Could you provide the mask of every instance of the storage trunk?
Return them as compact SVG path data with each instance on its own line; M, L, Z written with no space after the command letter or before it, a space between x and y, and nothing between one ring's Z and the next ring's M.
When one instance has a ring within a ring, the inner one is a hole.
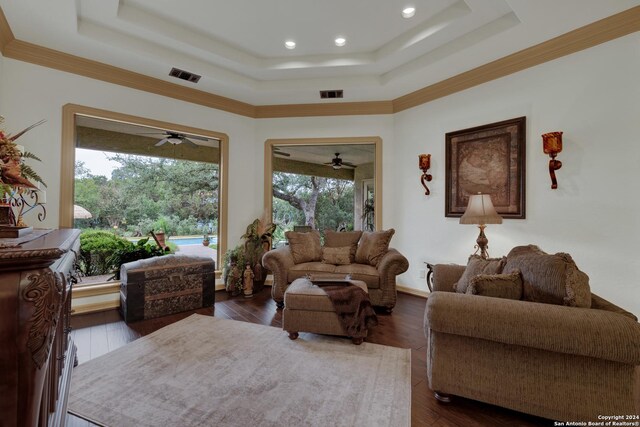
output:
M167 255L123 264L121 268L120 309L125 321L128 322L159 317L179 312L205 307L213 307L215 296L215 263L211 258L205 257L174 255Z

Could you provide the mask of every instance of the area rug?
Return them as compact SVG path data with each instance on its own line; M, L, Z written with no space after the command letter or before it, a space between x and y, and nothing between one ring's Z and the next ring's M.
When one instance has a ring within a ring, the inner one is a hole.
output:
M115 350L74 368L68 406L70 412L96 424L115 427L144 426L409 426L411 394L410 370L410 350L368 343L356 347L349 339L302 333L294 342L279 328L195 314Z

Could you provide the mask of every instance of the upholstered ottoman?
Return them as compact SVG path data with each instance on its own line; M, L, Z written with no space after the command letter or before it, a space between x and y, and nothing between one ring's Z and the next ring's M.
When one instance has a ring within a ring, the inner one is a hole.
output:
M301 278L293 281L284 293L283 329L289 333L289 338L295 340L300 332L307 332L332 335L347 336L341 323L329 298L321 286L314 285L311 281L305 278ZM351 279L351 284L361 288L368 295L367 287L365 282ZM362 344L363 338L352 337L353 344Z

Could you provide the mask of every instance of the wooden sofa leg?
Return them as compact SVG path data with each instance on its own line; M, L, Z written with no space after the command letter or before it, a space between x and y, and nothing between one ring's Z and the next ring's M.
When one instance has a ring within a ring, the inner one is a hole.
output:
M442 393L435 391L434 394L435 398L440 402L445 403L450 403L451 401L451 396L447 394Z
M364 340L364 338L356 338L352 337L352 340L353 344L358 345L362 344L362 343Z
M299 337L299 333L297 332L289 332L289 338L292 340L294 340L298 338Z

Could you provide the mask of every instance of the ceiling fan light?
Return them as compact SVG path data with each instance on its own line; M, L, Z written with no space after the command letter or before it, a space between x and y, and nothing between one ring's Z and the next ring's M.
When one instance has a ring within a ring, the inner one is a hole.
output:
M285 40L285 47L290 50L295 48L296 46L296 45L295 41L291 40L287 40L286 42Z
M167 142L168 142L175 145L178 144L180 144L182 141L182 139L178 137L169 137L168 139L167 137Z
M341 165L339 164L333 164L332 167L334 170L337 170L341 169Z
M340 36L334 40L336 46L341 47L345 45L346 44L346 40L344 37Z

